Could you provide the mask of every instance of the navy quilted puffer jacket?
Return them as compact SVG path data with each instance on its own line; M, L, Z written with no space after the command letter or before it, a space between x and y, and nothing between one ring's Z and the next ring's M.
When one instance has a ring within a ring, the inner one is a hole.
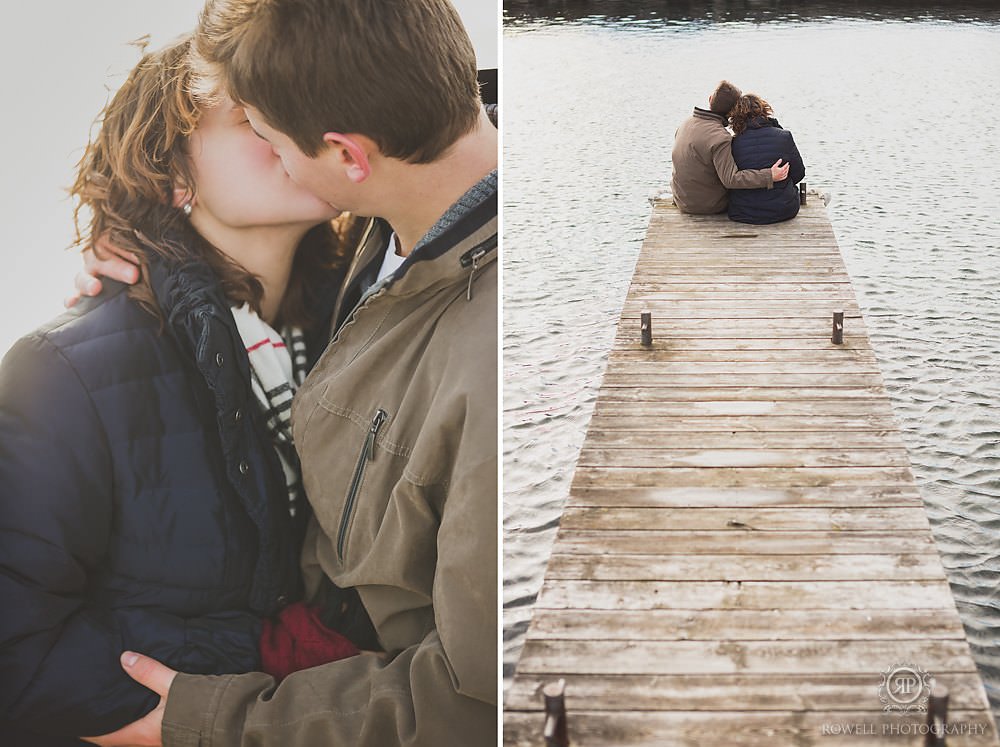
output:
M227 303L210 270L199 262L170 268L161 263L151 267L152 286L167 319L165 326L129 299L124 286L106 281L108 289L16 343L0 365L0 744L77 744L72 735L96 735L114 730L153 709L159 697L126 677L118 657L126 648L144 653L184 672L220 674L256 670L261 617L275 612L299 593L299 553L304 516L291 521L283 474L249 386L249 363ZM318 356L323 341L314 341L311 352Z
M805 177L805 167L790 131L781 128L776 119L760 117L750 121L745 131L732 140L732 154L738 170L770 168L779 157L790 164L789 175L785 180L774 184L772 189L741 189L729 191L728 215L731 220L752 224L769 224L791 219L797 215L799 208L799 198L796 186Z

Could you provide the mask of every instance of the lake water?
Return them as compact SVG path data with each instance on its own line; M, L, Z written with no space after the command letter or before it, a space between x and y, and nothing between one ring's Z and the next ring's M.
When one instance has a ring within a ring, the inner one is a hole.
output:
M504 677L509 683L537 593L650 211L646 196L670 184L672 133L695 105L706 106L709 94L723 77L769 100L781 124L792 131L805 161L809 186L833 193L829 213L857 293L969 639L996 713L1000 711L1000 377L996 371L1000 352L1000 148L993 97L1000 72L1000 12L988 5L949 5L919 13L860 3L743 2L570 2L505 3L504 70Z

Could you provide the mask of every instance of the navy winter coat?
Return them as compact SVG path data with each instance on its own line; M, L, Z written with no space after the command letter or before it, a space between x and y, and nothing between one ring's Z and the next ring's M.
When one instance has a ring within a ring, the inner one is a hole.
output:
M108 289L16 343L0 365L0 744L77 744L66 736L90 736L112 731L152 710L159 697L126 677L118 658L127 649L145 653L183 672L221 674L256 670L261 616L272 614L298 594L302 515L291 520L283 473L249 386L249 363L227 303L207 265L168 267L160 263L151 268L152 287L167 318L165 327L128 297L125 287L106 280Z
M769 224L794 218L799 209L799 197L796 185L805 177L805 168L790 131L782 129L774 118L757 118L750 121L746 130L734 138L732 144L732 154L739 170L770 168L778 158L790 163L789 176L783 181L775 183L771 189L746 189L730 190L728 215L731 220L753 224Z

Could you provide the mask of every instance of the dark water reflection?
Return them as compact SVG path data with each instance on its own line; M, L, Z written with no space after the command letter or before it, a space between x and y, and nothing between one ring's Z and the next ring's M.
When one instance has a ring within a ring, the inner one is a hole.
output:
M765 23L774 21L788 23L855 19L871 21L896 20L909 22L948 21L968 23L994 23L1000 20L1000 9L994 1L922 5L904 2L819 2L779 0L715 0L711 2L691 2L668 0L504 0L504 21L508 28L524 23L583 23L591 25L613 25L625 28L632 24L660 24L680 30L697 31L700 23L727 23L740 22Z
M1000 79L1000 8L966 3L909 10L895 4L752 2L674 3L572 2L505 3L504 76L504 540L504 672L511 676L541 579L649 213L647 196L669 183L673 129L723 76L768 98L803 152L809 184L833 192L829 213L859 297L962 617L996 711L1000 696L1000 377L995 372L1000 353L1000 143L992 114L993 82Z

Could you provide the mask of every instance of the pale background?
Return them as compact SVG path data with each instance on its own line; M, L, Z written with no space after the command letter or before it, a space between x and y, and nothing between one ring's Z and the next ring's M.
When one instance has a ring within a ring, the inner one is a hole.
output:
M81 265L77 253L67 249L72 239L72 207L66 193L92 123L111 91L117 88L140 55L129 42L150 33L155 47L194 27L203 0L91 0L87 2L5 3L0 13L0 69L3 81L0 109L0 277L0 355L19 337L62 311L62 300L72 289L73 277ZM474 42L481 68L497 68L499 5L481 0L454 0Z

